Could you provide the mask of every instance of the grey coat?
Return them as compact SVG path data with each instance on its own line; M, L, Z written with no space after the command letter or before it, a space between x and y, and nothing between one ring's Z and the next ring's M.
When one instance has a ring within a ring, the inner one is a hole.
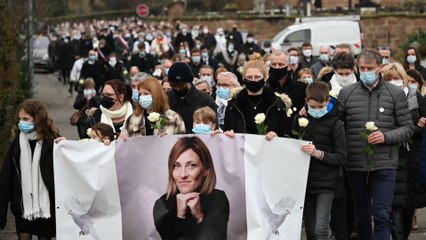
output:
M365 149L368 143L360 136L360 132L365 131L365 123L373 120L375 124L385 137L385 142L375 146L374 153L372 158L371 171L386 169L396 169L398 165L398 154L399 144L408 140L413 134L414 127L407 104L407 98L404 92L400 88L381 79L375 87L371 91L361 82L357 82L342 89L338 96L338 107L339 113L345 124L348 149L348 159L346 167L347 171L367 171L368 167L368 158Z

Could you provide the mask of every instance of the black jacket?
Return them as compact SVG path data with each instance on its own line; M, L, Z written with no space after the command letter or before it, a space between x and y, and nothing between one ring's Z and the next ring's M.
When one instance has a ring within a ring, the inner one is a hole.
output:
M347 157L347 148L345 132L342 122L334 110L319 119L313 118L308 114L307 119L310 121L305 130L304 140L312 141L316 149L324 152L324 156L322 160L311 157L308 178L307 189L307 193L316 194L326 192L332 192L336 189L340 168L345 164ZM298 115L293 119L292 130L299 132L300 128L297 121L302 117Z
M144 72L152 74L154 72L155 66L155 61L154 57L150 54L145 54L147 55L143 58L140 57L139 54L135 54L131 57L130 66L130 67L135 66L137 66L141 72Z
M83 63L80 75L80 78L84 79L88 78L92 78L95 82L96 88L94 89L98 90L104 87L105 79L103 75L104 71L103 72L104 66L104 65L101 61L97 60L96 60L94 64L91 64L87 61Z
M305 103L305 93L307 85L304 83L296 80L291 77L292 73L290 71L287 75L286 80L282 87L278 82L278 81L271 76L269 78L267 81L267 86L273 91L279 93L283 93L289 96L292 101L292 106L296 108L297 109L292 109L295 115L304 105Z
M22 216L23 211L21 181L20 157L19 134L11 144L5 158L0 174L0 228L4 228L7 220L7 214L9 201L12 213L16 216ZM53 141L49 143L43 142L41 150L40 165L41 176L49 193L51 217L55 217L54 181L53 166Z
M210 195L202 194L200 196L201 205L204 216L203 220L199 225L195 222L188 210L185 220L177 217L177 209L176 196L172 196L168 199L166 199L166 194L156 201L153 209L154 221L157 230L163 240L176 240L180 239L191 240L227 240L227 226L229 218L229 202L226 195L223 191L215 189Z
M271 91L265 87L263 89L263 98L265 101L267 106L267 111L265 112L266 118L264 123L268 127L268 131L274 131L278 136L283 137L289 134L291 122L286 112L286 107L283 101ZM248 91L244 88L237 96L230 100L227 107L225 111L224 127L224 131L232 130L236 133L246 133L247 129L246 121L254 121L254 119L245 119L243 111L244 105L248 105Z
M196 110L203 107L207 106L211 108L216 112L217 106L214 101L212 97L207 94L202 92L196 88L192 83L191 86L186 96L182 99L175 95L173 91L168 91L167 94L169 101L170 109L178 113L182 118L185 124L185 129L188 134L192 133L193 123L193 115Z

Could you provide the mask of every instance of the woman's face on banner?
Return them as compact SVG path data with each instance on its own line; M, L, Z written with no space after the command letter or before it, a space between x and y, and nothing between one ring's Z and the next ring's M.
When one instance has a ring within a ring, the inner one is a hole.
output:
M174 168L172 174L176 185L180 193L186 194L187 193L193 192L201 185L203 177L207 174L204 173L206 172L199 157L192 149L188 149L180 155L177 159L174 164Z

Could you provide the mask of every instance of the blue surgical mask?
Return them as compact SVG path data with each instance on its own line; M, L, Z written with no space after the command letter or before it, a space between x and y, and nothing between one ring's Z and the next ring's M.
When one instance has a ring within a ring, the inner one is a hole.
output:
M89 57L89 61L95 61L96 60L96 56L94 55L90 55Z
M224 100L228 100L230 97L230 89L221 87L218 87L216 91L216 96L218 96L220 98Z
M139 56L140 58L144 58L146 56L146 52L143 50L139 52Z
M203 52L202 54L201 52L201 56L204 58L208 58L209 56L207 52Z
M369 85L373 83L376 79L377 78L375 69L371 71L367 71L367 72L360 71L360 79L365 85Z
M411 56L407 56L407 62L410 64L414 64L416 61L417 60L415 55L409 55Z
M18 123L18 127L21 132L26 133L31 133L34 129L34 124L33 122L29 122L21 121Z
M139 98L139 91L136 89L132 89L132 98L133 102L137 102Z
M328 113L327 106L323 108L319 109L314 109L308 106L308 113L313 117L317 119L319 119L324 116L324 115Z
M91 97L94 91L93 89L85 89L83 90L84 94L85 95Z
M141 95L139 98L139 103L143 109L150 109L152 108L153 98L152 100L152 95Z
M228 50L229 52L233 52L235 48L234 45L230 44L229 46L228 44Z
M195 124L192 130L193 133L198 134L209 134L211 131L211 127L208 125L200 123L201 124Z
M382 64L385 64L389 62L389 59L385 58L382 58Z
M320 54L320 60L324 62L327 62L329 59L329 55L327 54Z
M298 63L299 59L299 57L295 56L290 56L289 60L290 62L290 64L294 65Z
M306 77L305 79L308 85L312 84L313 82L313 81L312 77Z
M170 68L166 68L165 70L165 74L168 75L169 69Z
M210 76L202 76L201 79L207 81L209 83L210 87L214 87L216 84L212 77Z
M415 92L416 92L418 88L417 84L409 84L408 87L410 91Z
M201 57L199 56L192 56L192 59L193 63L197 63L196 64L200 63L201 59Z

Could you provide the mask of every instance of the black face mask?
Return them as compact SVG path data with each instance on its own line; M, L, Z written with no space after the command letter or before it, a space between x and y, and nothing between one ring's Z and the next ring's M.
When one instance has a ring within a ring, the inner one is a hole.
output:
M283 68L281 68L275 69L277 68L270 67L269 72L270 76L275 80L279 80L283 78L288 72L287 66Z
M246 79L244 79L244 83L246 87L250 92L255 93L261 90L263 87L265 83L264 79L262 79L258 81L253 81Z
M108 97L102 97L100 101L101 106L102 106L107 109L111 108L115 103L115 102L112 98Z
M187 94L189 90L189 88L182 88L184 89L176 90L174 89L172 90L176 96L183 97L185 97Z

